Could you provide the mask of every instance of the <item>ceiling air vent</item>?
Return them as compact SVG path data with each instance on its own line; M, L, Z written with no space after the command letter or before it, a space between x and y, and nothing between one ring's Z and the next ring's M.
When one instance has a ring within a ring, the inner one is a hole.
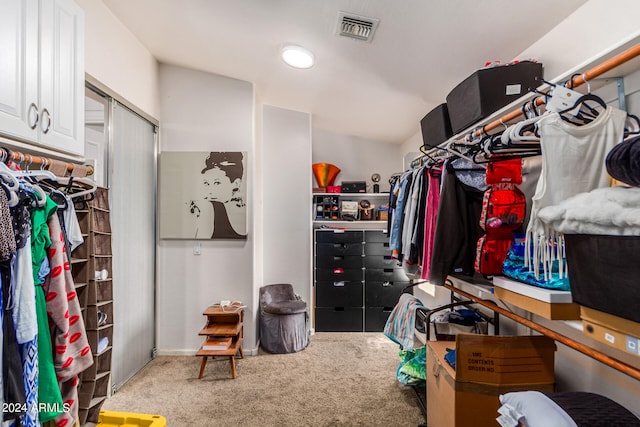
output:
M343 12L339 12L338 17L338 21L337 34L343 36L365 41L371 41L374 32L378 24L379 20L374 18L370 18L356 15Z

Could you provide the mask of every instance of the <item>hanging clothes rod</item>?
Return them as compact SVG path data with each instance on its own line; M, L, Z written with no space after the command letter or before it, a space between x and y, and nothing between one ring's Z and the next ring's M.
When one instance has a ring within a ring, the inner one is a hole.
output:
M445 284L444 287L457 294L486 307L527 327L553 339L602 363L637 380L640 380L640 370L634 367L624 363L581 343L525 318L502 308L496 305L457 288L449 284Z
M44 169L49 169L55 165L59 169L69 173L74 174L74 170L81 175L88 176L94 173L93 165L77 165L47 158L10 150L0 147L0 151L4 151L0 155L1 161L5 162L10 161L17 162L23 162L30 166L40 167Z
M640 56L640 44L637 44L630 48L594 67L580 75L574 77L564 85L567 87L574 88L584 84L621 65L636 57ZM504 127L506 123L517 118L523 114L521 110L515 110L491 122L479 129L472 132L472 137L478 137L488 133L489 131L500 127ZM545 98L541 96L534 99L535 105L538 106L545 104Z

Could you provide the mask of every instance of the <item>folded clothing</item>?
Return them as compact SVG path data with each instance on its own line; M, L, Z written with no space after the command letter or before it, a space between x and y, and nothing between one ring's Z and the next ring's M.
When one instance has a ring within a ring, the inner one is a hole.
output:
M612 187L601 188L585 193L580 193L563 201L559 204L545 207L539 211L538 218L550 228L565 234L586 234L640 236L640 187Z

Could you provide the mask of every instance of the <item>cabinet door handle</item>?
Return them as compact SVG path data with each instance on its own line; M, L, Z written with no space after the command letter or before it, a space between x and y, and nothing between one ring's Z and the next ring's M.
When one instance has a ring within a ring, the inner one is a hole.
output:
M35 129L39 120L39 114L38 109L36 104L32 102L29 107L28 110L27 114L27 118L28 122L32 115L32 112L35 112L35 118L33 122L34 123L29 123L28 125L31 129Z
M43 123L45 122L44 118L46 113L47 119L47 121L46 128L42 128L42 130L44 134L48 133L49 130L51 126L51 116L48 110L49 109L44 108L42 112L43 121L41 122Z

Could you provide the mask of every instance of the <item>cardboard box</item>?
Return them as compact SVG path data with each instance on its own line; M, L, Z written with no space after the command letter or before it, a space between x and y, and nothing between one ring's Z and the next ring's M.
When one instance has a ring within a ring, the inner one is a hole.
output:
M640 356L640 324L602 312L585 307L581 307L581 316L583 320L583 331L584 335L613 347L631 354Z
M515 281L501 276L494 276L493 280L494 288L494 294L500 299L506 302L550 320L580 320L580 306L572 302L571 293L568 291L551 290L533 286Z
M497 411L500 406L499 395L507 392L529 390L554 391L554 373L553 369L555 346L553 340L542 336L521 336L515 337L460 334L456 340L456 367L455 371L444 359L448 348L452 348L452 343L435 341L427 343L427 425L435 427L496 426Z

